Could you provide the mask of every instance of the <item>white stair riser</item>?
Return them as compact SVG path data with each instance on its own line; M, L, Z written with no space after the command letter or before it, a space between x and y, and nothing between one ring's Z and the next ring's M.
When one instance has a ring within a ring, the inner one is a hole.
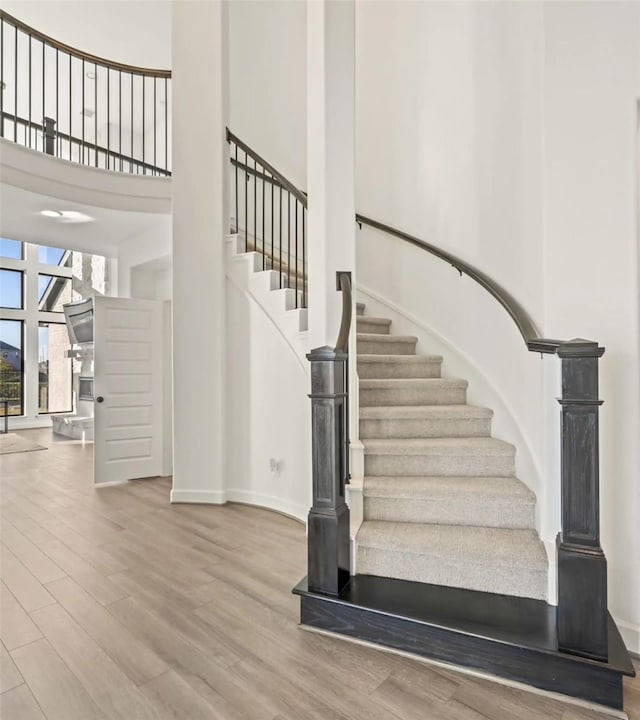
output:
M357 352L361 354L378 354L411 355L415 355L416 351L416 345L417 341L413 340L409 341L405 340L395 339L392 341L379 341L371 339L364 340L358 339L357 344Z
M508 573L498 573L489 565L479 566L439 557L433 559L421 554L412 555L365 547L359 547L357 553L358 573L398 578L418 582L465 588L509 595L514 595L539 599L546 599L547 582L547 573L540 570L514 566Z
M504 455L444 454L405 455L384 454L374 455L365 453L365 476L425 476L429 475L447 477L473 476L482 477L506 477L515 475L515 454Z
M359 377L365 379L417 378L436 378L440 377L441 371L441 361L429 361L425 359L423 362L389 362L383 361L379 362L359 362L357 367Z
M364 519L369 520L396 521L401 518L403 522L443 524L450 525L480 525L490 527L531 529L535 528L535 501L522 502L510 497L490 499L478 504L472 505L456 496L445 498L410 498L364 497Z
M437 384L424 384L420 386L410 385L403 387L360 388L360 407L377 406L392 406L399 405L408 406L462 404L466 404L466 388L457 385Z
M490 436L491 426L491 418L421 419L397 419L384 418L380 419L360 419L360 437L364 439L369 438L393 438L404 439L408 438L485 437Z

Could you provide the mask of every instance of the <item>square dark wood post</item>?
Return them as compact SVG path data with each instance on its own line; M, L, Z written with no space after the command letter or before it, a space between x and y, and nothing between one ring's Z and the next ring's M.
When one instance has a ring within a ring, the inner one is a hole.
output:
M56 122L53 118L44 117L43 122L43 128L44 150L46 154L55 155L55 128Z
M599 432L598 415L601 402L598 398L598 360L605 350L596 343L578 338L560 345L557 352L562 362L562 397L558 400L562 407L561 469L562 529L557 538L558 582L557 630L560 650L605 661L608 656L607 561L600 545L599 514Z
M329 347L321 347L313 350L307 356L311 364L312 443L313 504L308 517L308 590L337 596L350 580L349 510L345 500L344 438L346 433L344 406L346 396L345 387L345 365L348 358L347 354Z

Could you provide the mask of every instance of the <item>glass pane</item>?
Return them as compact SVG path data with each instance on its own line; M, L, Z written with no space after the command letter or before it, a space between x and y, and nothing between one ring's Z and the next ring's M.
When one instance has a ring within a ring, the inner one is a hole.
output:
M8 413L12 415L22 415L23 381L23 360L22 356L23 340L23 325L22 321L0 320L0 400L9 400ZM4 408L2 403L0 414L4 414Z
M3 269L0 272L0 307L7 308L21 309L23 305L23 272Z
M70 348L66 325L61 323L39 323L39 413L48 413L70 412L72 408L72 369L71 360L65 356L65 351Z
M22 251L22 242L10 239L0 238L0 257L4 258L17 259L21 260L23 258Z
M72 283L71 278L66 278L43 274L39 274L39 310L47 312L63 312L62 304L71 302L72 296Z
M71 265L71 252L64 249L44 246L39 246L38 250L39 262L43 264L57 265L67 267Z

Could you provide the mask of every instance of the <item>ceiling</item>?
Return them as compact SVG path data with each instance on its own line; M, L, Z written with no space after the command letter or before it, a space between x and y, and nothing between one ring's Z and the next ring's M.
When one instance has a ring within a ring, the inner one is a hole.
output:
M171 216L118 210L65 201L5 184L0 184L0 234L4 237L112 257L117 257L119 247L129 239L150 232L166 237L171 234ZM75 211L89 216L92 220L88 222L65 222L55 218L44 217L39 213L43 210Z

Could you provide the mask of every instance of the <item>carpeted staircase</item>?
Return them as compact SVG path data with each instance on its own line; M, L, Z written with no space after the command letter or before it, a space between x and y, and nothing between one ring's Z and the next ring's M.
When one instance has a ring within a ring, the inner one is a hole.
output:
M357 328L358 370L360 381L360 436L365 448L364 521L356 536L358 573L537 599L547 599L547 555L534 527L536 497L515 475L515 447L490 436L492 410L466 404L467 381L440 377L442 357L416 355L416 337L390 335L391 320L365 316L363 304L358 304Z

